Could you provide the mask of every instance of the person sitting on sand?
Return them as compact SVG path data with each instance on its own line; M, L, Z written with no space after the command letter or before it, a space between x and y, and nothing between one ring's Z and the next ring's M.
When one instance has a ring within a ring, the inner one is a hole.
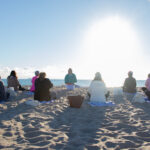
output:
M77 80L76 75L73 73L71 68L69 68L68 71L68 73L65 77L65 82L67 90L74 90L75 86L74 84L78 81Z
M3 82L1 80L1 76L0 78L0 101L5 100L6 99L5 88Z
M133 78L133 73L134 72L130 71L128 73L128 78L126 78L123 86L123 92L132 93L136 93L136 80L137 79Z
M2 80L1 79L1 75L0 78L0 101L7 100L10 96L10 95L7 91L6 93L5 87Z
M143 90L145 94L148 98L150 101L150 74L148 74L148 77L145 83L145 87L142 87L142 91Z
M34 96L34 100L45 101L49 101L51 100L50 89L51 87L52 89L53 85L49 79L47 78L46 77L46 73L42 72L39 74L39 79L38 77L35 81L35 89Z
M106 98L109 96L109 92L107 92L107 89L103 80L102 79L101 75L98 71L95 75L95 77L93 81L91 83L89 88L88 89L88 94L90 98L90 101L93 102L106 102Z
M35 81L39 76L39 71L35 71L35 76L33 77L31 83L32 81L32 85L30 91L33 92L35 91Z
M10 76L8 76L7 80L8 88L13 87L15 91L21 90L22 91L26 90L23 88L22 87L19 82L18 79L18 78L15 71L13 71L15 70L11 71Z

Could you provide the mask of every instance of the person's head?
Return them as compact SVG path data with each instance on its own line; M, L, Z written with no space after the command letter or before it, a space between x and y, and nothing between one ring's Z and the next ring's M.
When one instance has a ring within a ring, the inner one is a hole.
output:
M128 74L129 77L132 77L133 76L133 72L131 71L129 71Z
M95 75L94 80L102 81L102 78L100 73L98 71Z
M10 74L10 76L17 77L15 70L12 70Z
M70 67L68 70L68 74L72 74L72 69Z
M150 78L150 72L148 75L148 78Z
M39 71L35 71L35 75L38 76L39 76L40 72Z
M39 75L39 77L41 80L45 79L46 75L46 73L45 72L41 72Z

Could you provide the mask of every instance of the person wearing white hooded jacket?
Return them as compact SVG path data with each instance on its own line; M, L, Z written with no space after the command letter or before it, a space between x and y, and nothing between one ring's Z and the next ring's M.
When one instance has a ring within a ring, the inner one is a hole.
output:
M98 71L95 75L95 77L93 81L91 83L89 88L88 89L88 94L90 97L90 101L93 102L106 102L106 99L109 94L109 92L108 92L104 82L103 81L100 73Z

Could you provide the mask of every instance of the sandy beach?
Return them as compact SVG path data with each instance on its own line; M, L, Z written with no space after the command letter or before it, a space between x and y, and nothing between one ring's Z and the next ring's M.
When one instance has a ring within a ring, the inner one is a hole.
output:
M55 149L60 150L62 149L67 150L97 150L102 149L107 150L111 149L114 150L127 149L150 150L150 103L132 103L122 95L113 95L112 91L108 100L114 101L116 105L112 107L93 107L88 104L88 100L86 97L87 88L79 88L78 92L82 94L85 98L81 108L80 109L74 108L69 107L67 97L67 92L64 87L56 87L51 90L57 92L57 99L53 103L49 104L42 104L36 107L25 104L25 100L34 99L25 92L17 94L19 96L10 100L10 101L0 105L0 149L18 150L23 149L28 150L34 149L51 150Z

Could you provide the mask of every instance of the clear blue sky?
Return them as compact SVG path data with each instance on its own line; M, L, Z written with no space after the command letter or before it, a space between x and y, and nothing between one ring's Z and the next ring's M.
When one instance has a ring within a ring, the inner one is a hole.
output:
M135 28L140 34L143 45L143 52L148 58L150 55L150 49L149 51L150 43L150 1L146 0L0 0L0 50L1 54L0 65L10 67L18 67L35 66L37 67L51 65L57 65L68 64L76 60L80 54L79 48L81 43L81 39L83 32L92 21L96 18L100 19L106 16L114 15L118 15L122 16L127 19L131 20Z

